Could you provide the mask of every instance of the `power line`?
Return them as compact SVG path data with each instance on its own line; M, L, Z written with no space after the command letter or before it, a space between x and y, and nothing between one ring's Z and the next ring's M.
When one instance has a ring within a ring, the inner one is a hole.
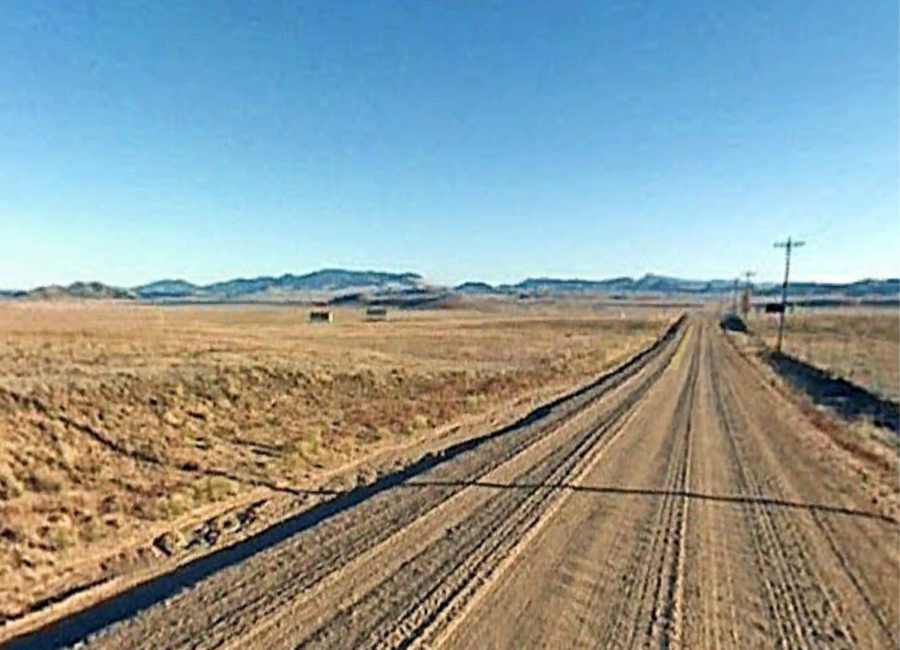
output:
M778 336L776 348L776 352L780 354L782 345L784 322L785 318L791 254L792 249L804 246L805 241L795 241L789 236L785 242L776 242L773 247L780 248L785 248L786 252L785 265L785 273L784 277Z
M829 231L831 227L832 223L832 218L829 217L825 222L824 225L821 225L816 232L806 235L805 238L807 240L814 240L823 234Z

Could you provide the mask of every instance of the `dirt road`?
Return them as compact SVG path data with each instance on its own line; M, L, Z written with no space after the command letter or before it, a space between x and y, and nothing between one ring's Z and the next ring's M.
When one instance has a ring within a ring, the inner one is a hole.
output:
M842 456L790 406L765 386L757 373L709 323L697 317L680 323L656 347L616 372L508 428L452 447L400 472L324 503L272 543L234 550L242 561L220 556L219 567L194 567L12 643L8 647L60 647L87 639L90 648L526 648L629 647L740 648L895 648L900 642L900 540L897 523L879 513L842 464Z

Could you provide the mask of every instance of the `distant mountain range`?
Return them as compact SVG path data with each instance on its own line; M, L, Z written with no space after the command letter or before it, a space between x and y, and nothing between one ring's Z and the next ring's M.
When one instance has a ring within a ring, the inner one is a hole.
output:
M41 299L77 298L86 299L119 299L149 301L174 301L183 300L214 301L244 299L276 299L304 294L314 299L349 302L364 299L368 296L375 300L403 300L403 296L415 297L418 302L429 295L535 296L539 295L604 293L623 298L636 294L715 296L731 294L735 281L723 280L692 280L649 274L640 278L622 277L601 280L530 278L516 284L491 285L483 282L467 282L452 288L441 287L427 283L420 274L325 269L304 275L285 274L279 277L240 278L206 285L196 285L181 279L166 279L131 288L114 287L97 282L76 282L67 286L52 285L27 291L0 291L0 298ZM796 297L827 296L841 295L850 298L874 297L895 298L900 295L900 278L882 280L868 279L846 284L800 282L791 284L790 295ZM780 285L773 283L754 284L754 295L774 296L780 294Z
M421 287L425 284L421 275L413 273L393 273L369 271L351 271L339 269L325 269L300 276L285 274L277 278L265 276L249 279L241 278L200 286L181 280L163 280L136 287L132 290L138 298L148 299L193 297L230 298L249 296L265 293L288 292L339 292L349 290L371 289L375 291L400 290Z
M596 281L576 279L563 279L541 278L528 279L514 285L501 285L494 287L481 283L468 282L455 288L464 293L566 293L597 292L630 294L634 293L716 295L730 294L736 286L734 280L690 280L651 274L647 274L640 278L622 277ZM839 294L851 297L874 296L895 296L900 294L900 279L875 280L868 279L845 284L803 282L789 284L789 294L795 296L828 295ZM753 285L754 296L781 295L781 283L760 283ZM739 282L738 289L743 290L744 284Z
M133 290L111 286L98 282L75 282L67 286L52 285L39 287L30 291L14 290L0 290L0 298L25 298L49 300L64 298L102 299L135 299L136 295Z

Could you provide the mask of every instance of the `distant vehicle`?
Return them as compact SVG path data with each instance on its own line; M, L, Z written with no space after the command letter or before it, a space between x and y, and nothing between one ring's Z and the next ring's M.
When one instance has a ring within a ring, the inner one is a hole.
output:
M724 331L729 331L746 333L748 330L744 321L736 313L725 313L720 320L720 328Z
M784 305L780 303L767 303L765 306L765 313L780 313L784 312Z
M314 310L309 313L309 323L329 323L333 321L333 314L331 311L323 310Z

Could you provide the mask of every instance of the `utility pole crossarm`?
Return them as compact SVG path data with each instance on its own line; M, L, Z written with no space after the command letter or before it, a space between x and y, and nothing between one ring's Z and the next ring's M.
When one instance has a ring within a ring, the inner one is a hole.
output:
M806 242L801 240L793 241L789 239L788 241L784 242L776 242L773 247L780 248L787 248L789 249L794 248L798 248L804 246Z

